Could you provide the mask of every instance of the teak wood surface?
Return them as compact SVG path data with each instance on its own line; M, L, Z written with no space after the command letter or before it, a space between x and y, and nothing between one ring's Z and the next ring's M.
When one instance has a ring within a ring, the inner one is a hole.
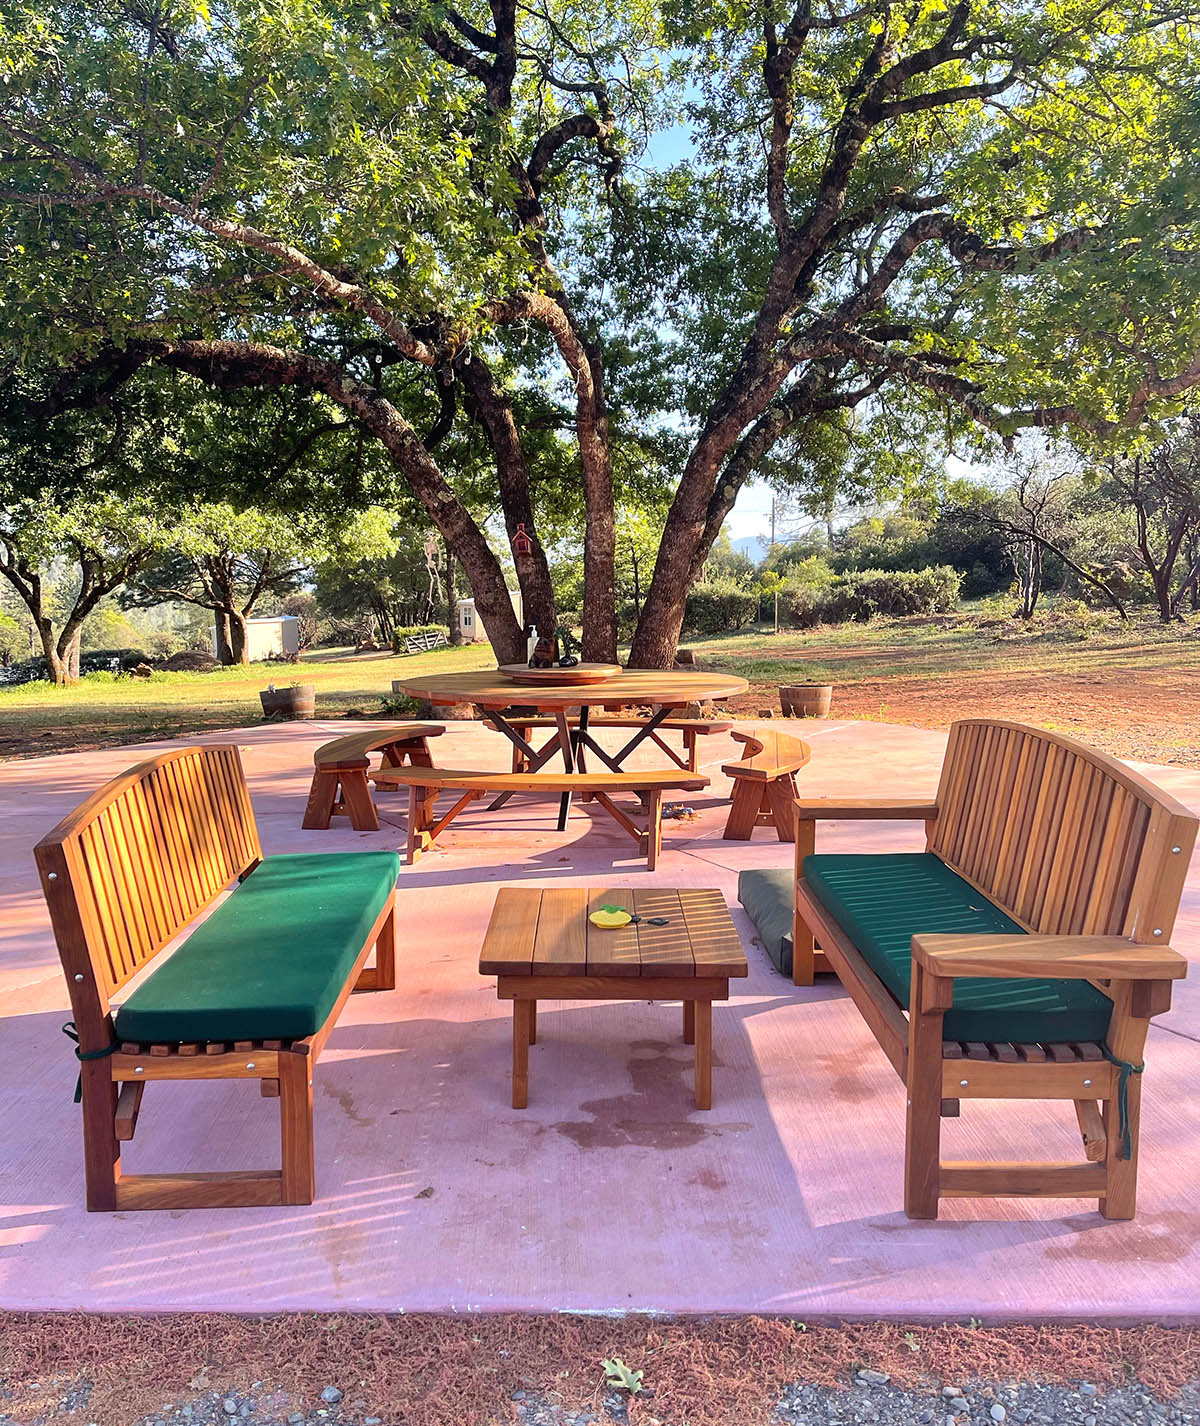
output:
M709 889L502 888L498 893L480 956L480 974L496 975L498 997L513 1000L513 1108L527 1107L529 1046L536 1041L536 1005L539 1000L681 1000L684 1004L684 1041L696 1045L695 1095L698 1109L711 1108L711 1001L728 999L728 979L748 975L747 960L720 891ZM591 924L590 913L612 904L644 918L618 928L604 929ZM666 918L665 926L650 926L649 917Z
M600 685L516 686L497 671L417 675L401 683L404 692L437 705L472 703L485 708L504 709L515 704L550 711L587 706L609 708L646 705L663 708L679 708L692 701L721 700L747 692L747 681L734 675L704 672L625 670Z
M115 1044L111 998L227 890L261 861L261 848L237 747L210 744L174 750L142 762L103 786L40 841L34 854L68 985L79 1042L87 1209L93 1211L312 1203L316 1187L311 1095L313 1066L352 989L389 989L395 986L394 898L389 897L372 927L329 1016L317 1034L295 1041L151 1045ZM147 1081L208 1079L257 1079L263 1094L280 1099L281 1168L240 1172L126 1175L122 1169L120 1144L133 1137ZM374 948L375 966L364 965Z
M505 798L515 792L556 792L568 800L574 792L593 798L636 843L650 870L654 870L661 852L663 791L671 789L700 790L710 783L705 775L680 771L612 773L574 772L560 773L489 771L414 766L381 770L367 774L377 785L410 787L406 858L412 866L444 830L472 802L497 791ZM643 820L639 822L612 799L623 791L639 795ZM461 792L461 796L440 816L436 815L436 798L442 789ZM566 820L560 804L559 827L562 831Z
M1170 982L1186 974L1186 962L1168 945L1199 823L1189 810L1124 764L1061 735L1006 721L969 718L953 724L935 803L915 803L886 799L796 801L796 903L794 981L810 985L817 963L816 940L907 1088L905 1210L912 1218L935 1218L941 1196L1053 1196L1094 1198L1107 1219L1128 1219L1135 1215L1141 1073L1130 1073L1127 1084L1129 1155L1123 1153L1119 1105L1120 1072L1107 1057L1140 1066L1150 1018L1170 1008ZM803 859L814 850L817 819L911 819L925 822L927 848L1025 928L1028 936L914 935L909 1012L897 1004L843 930L810 891L803 876ZM945 1040L942 1023L960 976L1086 978L1114 1002L1106 1046L1083 1044L964 1044ZM1072 1099L1086 1160L1077 1164L947 1163L940 1160L940 1120L967 1098Z
M380 824L366 775L370 764L369 753L380 752L382 767L399 767L407 763L420 766L433 765L427 739L445 733L444 725L433 723L401 723L388 728L363 730L340 737L318 747L314 753L314 771L302 824L303 829L327 829L334 815L345 814L356 831L378 831Z

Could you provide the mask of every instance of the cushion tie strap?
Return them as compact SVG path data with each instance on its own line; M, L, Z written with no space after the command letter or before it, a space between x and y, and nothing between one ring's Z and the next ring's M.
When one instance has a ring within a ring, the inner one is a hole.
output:
M102 1049L84 1052L78 1046L79 1038L74 1021L68 1021L61 1028L63 1033L76 1043L74 1052L77 1059L81 1062L93 1061L111 1056L118 1048L118 1042L114 1040L110 1045ZM73 1100L77 1104L81 1102L82 1094L82 1078L81 1073L77 1079Z
M1129 1114L1128 1091L1129 1077L1134 1074L1142 1074L1144 1070L1144 1063L1136 1064L1120 1059L1105 1045L1101 1047L1106 1059L1119 1070L1118 1090L1119 1132L1121 1140L1121 1149L1119 1157L1124 1160L1130 1159L1132 1150Z

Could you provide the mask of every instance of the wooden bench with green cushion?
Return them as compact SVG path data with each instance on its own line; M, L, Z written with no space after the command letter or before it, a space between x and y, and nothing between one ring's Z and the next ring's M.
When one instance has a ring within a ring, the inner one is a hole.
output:
M1186 974L1186 961L1168 946L1198 825L1187 809L1125 765L1066 738L1014 723L972 718L953 725L935 803L798 799L793 980L811 985L818 942L907 1088L905 1208L911 1218L934 1218L942 1197L1023 1196L1095 1198L1105 1217L1120 1219L1134 1216L1142 1056L1150 1019L1170 1007L1170 981ZM1083 1163L946 1163L940 1159L940 1119L971 1098L1072 1100L1086 1155ZM833 855L814 852L817 820L878 818L922 820L928 833L925 852Z
M651 871L655 869L662 842L662 795L667 789L700 790L710 783L706 775L682 772L640 771L628 772L518 773L463 769L407 767L381 770L368 774L375 783L391 786L407 785L410 790L407 847L407 860L411 866L460 812L474 801L492 793L536 792L589 794L637 844ZM640 824L612 799L623 792L634 792L640 799L644 821ZM436 796L445 789L462 793L440 818L435 811Z
M314 1065L350 991L394 988L394 888L401 861L394 851L282 855L264 859L236 747L183 748L143 762L101 788L38 844L35 855L71 997L81 1074L87 1207L99 1210L311 1203L316 1189L312 1103ZM280 1098L281 1168L249 1172L128 1175L122 1172L120 1144L133 1137L146 1084L154 1080L257 1079L263 1094ZM116 1007L111 998L170 946L174 947Z
M429 766L432 762L427 740L445 733L445 725L428 722L410 722L356 731L321 745L313 752L314 771L302 824L305 829L329 828L332 815L346 814L355 831L378 831L380 824L366 775L372 753L380 753L382 767L397 767L407 764Z

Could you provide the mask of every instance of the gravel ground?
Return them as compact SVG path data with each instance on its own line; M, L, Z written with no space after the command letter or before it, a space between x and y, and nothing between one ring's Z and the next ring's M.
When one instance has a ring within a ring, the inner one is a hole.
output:
M1102 1389L1084 1381L1070 1386L1025 1382L991 1383L971 1382L923 1391L894 1386L886 1373L862 1369L846 1387L821 1386L798 1381L785 1386L775 1403L730 1402L729 1421L744 1426L760 1422L767 1426L1005 1426L1184 1426L1200 1420L1200 1382L1185 1387L1172 1402L1159 1402L1135 1380L1118 1389ZM246 1392L207 1390L181 1401L164 1402L160 1412L131 1418L124 1426L373 1426L404 1426L403 1421L372 1413L369 1395L347 1393L332 1382L321 1391L319 1408L299 1410L287 1394L256 1383ZM603 1396L597 1410L568 1408L554 1400L553 1394L519 1390L498 1403L492 1420L522 1426L685 1426L656 1416L653 1390L649 1387L634 1397L615 1391ZM0 1426L33 1426L69 1420L73 1426L98 1426L88 1419L89 1386L77 1383L44 1413L8 1415L4 1409L5 1393L0 1383Z

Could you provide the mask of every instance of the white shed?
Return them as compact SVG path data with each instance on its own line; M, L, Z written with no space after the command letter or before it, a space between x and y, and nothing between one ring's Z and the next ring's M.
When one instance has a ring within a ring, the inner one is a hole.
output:
M299 619L292 615L280 615L246 619L247 658L251 662L260 662L272 657L279 658L299 654ZM214 655L217 655L216 642L214 633Z

